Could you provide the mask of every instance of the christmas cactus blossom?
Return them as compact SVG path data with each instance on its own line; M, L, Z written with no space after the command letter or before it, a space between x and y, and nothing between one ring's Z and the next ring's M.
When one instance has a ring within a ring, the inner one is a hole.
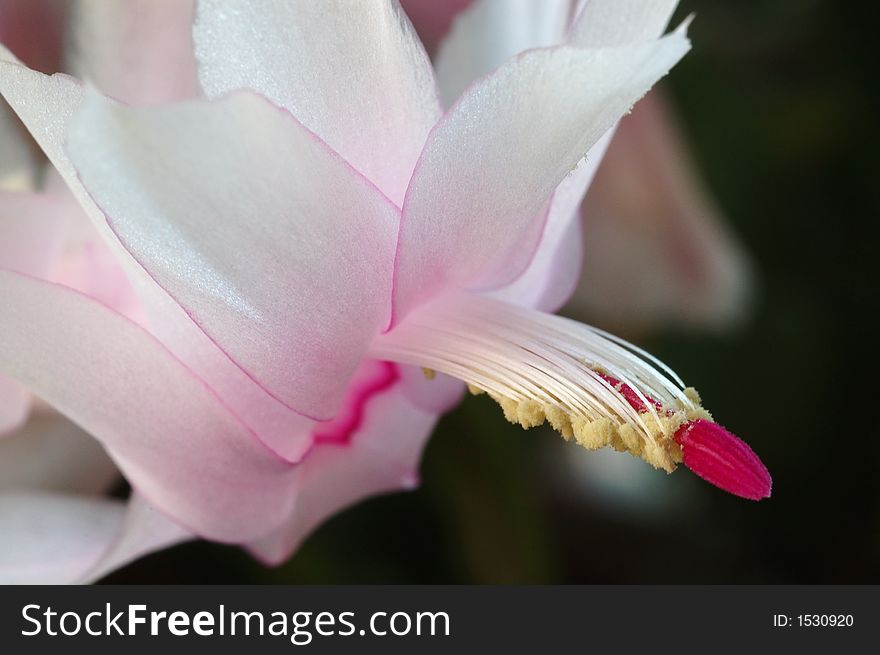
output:
M134 489L129 530L97 570L191 534L222 542L241 543L265 561L280 562L322 519L366 495L416 484L419 453L438 416L459 399L465 386L498 402L507 418L528 428L546 422L586 448L615 447L670 472L680 463L733 494L757 500L770 494L770 477L750 448L711 420L696 394L657 360L610 335L549 313L565 299L579 273L579 258L568 254L576 211L617 120L690 49L685 24L663 37L674 1L589 0L580 11L561 1L555 32L455 93L444 111L430 61L397 2L208 0L197 3L192 35L202 96L145 106L143 98L109 96L70 77L38 74L2 51L0 89L63 178L126 279L138 306L131 311L48 274L51 251L34 245L57 239L53 210L35 203L17 216L29 229L10 229L0 249L0 370L67 416L100 442Z

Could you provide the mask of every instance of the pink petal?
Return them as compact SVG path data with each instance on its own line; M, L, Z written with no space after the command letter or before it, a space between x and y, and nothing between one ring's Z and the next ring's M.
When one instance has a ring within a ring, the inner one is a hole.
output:
M278 0L207 0L198 3L194 37L201 83L208 97L216 97L238 88L253 88L291 111L294 115L373 182L399 206L428 131L440 115L430 63L408 20L396 2L325 0L321 2Z
M75 4L71 17L72 65L75 75L94 84L108 95L131 104L158 103L197 97L199 93L192 40L193 0L126 0L122 2L108 2L104 0L80 0Z
M63 416L45 407L33 411L26 423L20 430L0 440L0 491L35 490L92 494L105 492L119 478L119 472L97 441Z
M142 324L146 322L142 305L122 266L56 171L49 168L41 193L58 206L58 211L62 216L64 239L62 251L54 262L48 279L70 287L98 300L104 304Z
M374 492L413 485L421 449L436 416L418 409L405 399L398 383L372 389L372 371L394 366L367 361L354 382L346 402L359 405L348 428L349 415L321 427L308 457L299 466L291 466L267 452L227 413L208 388L188 373L173 357L140 328L120 316L67 289L9 273L0 273L0 293L16 311L0 316L0 367L19 377L102 441L127 478L159 509L198 534L220 541L257 541L272 533L285 554L308 530L341 507Z
M325 444L318 447L298 469L299 493L284 525L275 533L250 545L252 552L269 563L279 563L288 557L309 533L326 518L367 497L380 493L402 489L411 489L418 481L418 465L423 447L436 421L436 414L421 410L407 400L399 384L374 397L367 406L361 427L350 438L348 445ZM401 526L401 539L405 538L406 526Z
M450 106L474 80L491 72L511 57L532 48L556 45L564 42L572 8L572 0L543 0L539 3L528 0L481 0L472 4L457 15L448 35L442 43L436 58L437 82L445 105Z
M13 270L40 277L46 277L59 251L62 238L62 227L57 204L45 196L24 192L0 191L0 269ZM0 436L11 433L24 423L29 413L31 400L30 393L17 382L0 373Z
M217 101L146 109L117 108L98 96L91 96L71 129L69 151L82 180L129 251L245 372L286 405L313 417L328 418L336 412L347 382L374 336L387 321L397 210L378 191L289 115L251 92L240 92Z
M46 195L24 192L14 192L0 191L0 269L13 270L35 276L42 277L48 274L61 249L63 238L63 226L59 203Z
M140 298L148 319L149 329L179 358L199 376L208 380L229 407L249 425L268 446L285 458L295 461L308 449L310 421L282 405L262 389L236 365L227 356L191 319L177 303L150 277L121 244L108 225L104 216L86 192L63 148L71 119L83 100L84 88L72 78L61 75L49 77L26 68L0 45L0 91L17 112L88 216L95 231L120 265Z
M510 282L526 268L537 247L543 227L539 218L556 187L621 115L684 55L690 44L681 30L649 44L605 50L588 50L566 47L527 51L469 89L431 133L408 190L405 201L396 261L394 299L395 322L414 306L448 289L464 286L476 289L492 289Z
M191 535L156 511L135 494L128 504L93 497L31 492L2 492L0 496L0 522L4 537L0 542L0 584L72 584L92 581L144 554L178 543Z
M276 527L294 502L293 468L260 445L253 434L228 412L217 396L142 328L82 295L65 288L12 273L0 272L0 295L9 311L0 312L0 369L20 381L99 440L134 487L144 493L152 503L201 535L220 541L237 541L260 537Z
M748 260L698 180L669 108L658 91L653 91L622 122L583 206L585 262L580 286L568 310L575 315L589 315L610 325L624 325L645 329L665 323L724 328L740 320L747 310L751 294L751 272Z

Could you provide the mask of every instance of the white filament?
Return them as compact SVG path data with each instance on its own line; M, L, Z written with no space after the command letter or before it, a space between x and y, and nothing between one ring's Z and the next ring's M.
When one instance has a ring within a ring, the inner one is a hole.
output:
M667 431L652 401L658 401L665 410L682 411L694 410L698 407L684 391L682 381L664 364L628 342L576 321L470 294L462 294L425 304L408 315L401 324L375 341L369 353L372 357L416 365L448 374L487 392L495 398L508 398L518 402L529 400L562 410L570 416L590 421L608 417L616 424L630 424L646 439L655 442L655 434ZM600 373L615 378L632 389L647 409L646 414L636 410Z

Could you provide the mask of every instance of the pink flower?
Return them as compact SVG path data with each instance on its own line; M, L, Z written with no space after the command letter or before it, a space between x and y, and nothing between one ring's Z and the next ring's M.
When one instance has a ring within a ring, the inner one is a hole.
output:
M542 26L537 48L516 56L466 88L446 112L441 108L431 64L397 3L200 1L192 34L203 98L152 106L123 105L69 77L36 74L5 51L0 64L0 89L55 166L137 293L138 309L128 314L36 266L46 249L27 249L26 230L11 230L8 259L0 259L0 368L97 438L136 491L125 519L86 507L61 506L67 525L40 526L40 518L59 512L17 501L7 507L26 528L2 560L13 565L39 533L96 542L62 570L32 569L33 577L88 579L150 549L196 534L217 541L243 544L265 561L283 561L320 520L369 494L415 485L420 451L438 415L459 399L463 382L497 400L508 418L527 427L546 421L587 448L614 446L670 471L694 448L708 448L735 469L709 479L743 495L769 494L769 480L755 474L761 464L736 438L713 427L695 395L661 364L610 335L542 311L560 305L578 274L578 257L567 257L572 219L615 123L690 47L682 27L659 39L675 2L648 2L632 13L617 0L593 0L577 18ZM57 238L49 210L33 206L26 213L45 244ZM179 99L175 85L167 97L128 97L132 103ZM110 546L96 534L120 534Z

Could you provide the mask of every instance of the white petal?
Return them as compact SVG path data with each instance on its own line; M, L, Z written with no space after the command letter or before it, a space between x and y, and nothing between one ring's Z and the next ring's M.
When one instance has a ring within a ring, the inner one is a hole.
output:
M0 294L9 311L0 312L0 369L24 384L99 440L131 483L155 505L204 536L224 542L256 538L277 526L293 499L293 467L268 451L227 409L214 393L144 330L100 304L64 287L0 271Z
M76 79L60 74L48 76L27 68L8 50L0 44L0 92L19 117L68 186L76 199L81 204L92 219L95 226L122 261L128 260L129 269L133 263L113 235L78 180L76 172L63 150L70 121L82 102L84 95L84 88Z
M395 272L395 321L415 305L443 291L462 286L478 289L496 288L510 282L528 265L544 227L538 219L556 187L609 128L661 77L685 54L690 44L682 29L653 43L612 49L553 48L526 52L468 90L432 132L413 177L404 206Z
M149 329L177 356L199 376L210 381L212 386L236 414L258 433L260 439L285 458L296 461L308 448L309 421L285 407L254 383L191 319L184 311L142 268L123 247L82 185L72 164L64 151L70 121L83 100L84 89L75 79L62 75L47 76L24 67L8 50L0 46L0 91L28 128L88 216L104 243L122 267L140 298L148 318Z
M92 581L144 554L170 546L191 537L189 533L161 515L135 494L127 503L90 497L30 492L1 492L0 497L0 526L4 535L0 542L0 584L72 584Z
M380 0L202 0L198 5L194 36L201 83L208 97L215 97L237 88L253 88L286 108L379 187L394 202L399 205L429 129L440 118L431 65L408 20L397 3Z
M528 267L520 276L510 284L492 293L494 297L515 304L537 308L546 311L555 311L565 303L574 291L580 278L583 252L582 231L579 210L582 199L593 178L614 133L613 128L604 135L577 167L554 191L540 243Z
M596 48L615 47L646 42L657 38L666 28L679 0L587 0L571 29L570 44L583 47Z
M613 127L590 150L584 162L560 184L554 193L541 240L527 269L512 283L494 295L510 302L555 311L565 303L575 289L580 278L583 249L578 207L588 188L615 132ZM657 38L661 35L678 0L589 0L574 24L569 36L571 44L590 48L629 45ZM595 273L586 284L596 284Z
M73 583L94 565L118 531L124 515L124 506L121 502L94 498L29 492L1 492L0 497L0 521L3 537L0 541L0 581L4 584L56 584Z
M239 92L216 101L139 109L122 108L92 94L72 127L68 149L82 180L129 251L241 368L286 405L315 418L332 418L346 386L371 340L387 321L392 261L398 218L396 207L289 114L252 92Z
M450 106L471 82L495 69L509 58L528 49L556 45L563 41L572 9L570 0L478 0L456 16L451 30L439 49L436 66L438 84L444 104Z

